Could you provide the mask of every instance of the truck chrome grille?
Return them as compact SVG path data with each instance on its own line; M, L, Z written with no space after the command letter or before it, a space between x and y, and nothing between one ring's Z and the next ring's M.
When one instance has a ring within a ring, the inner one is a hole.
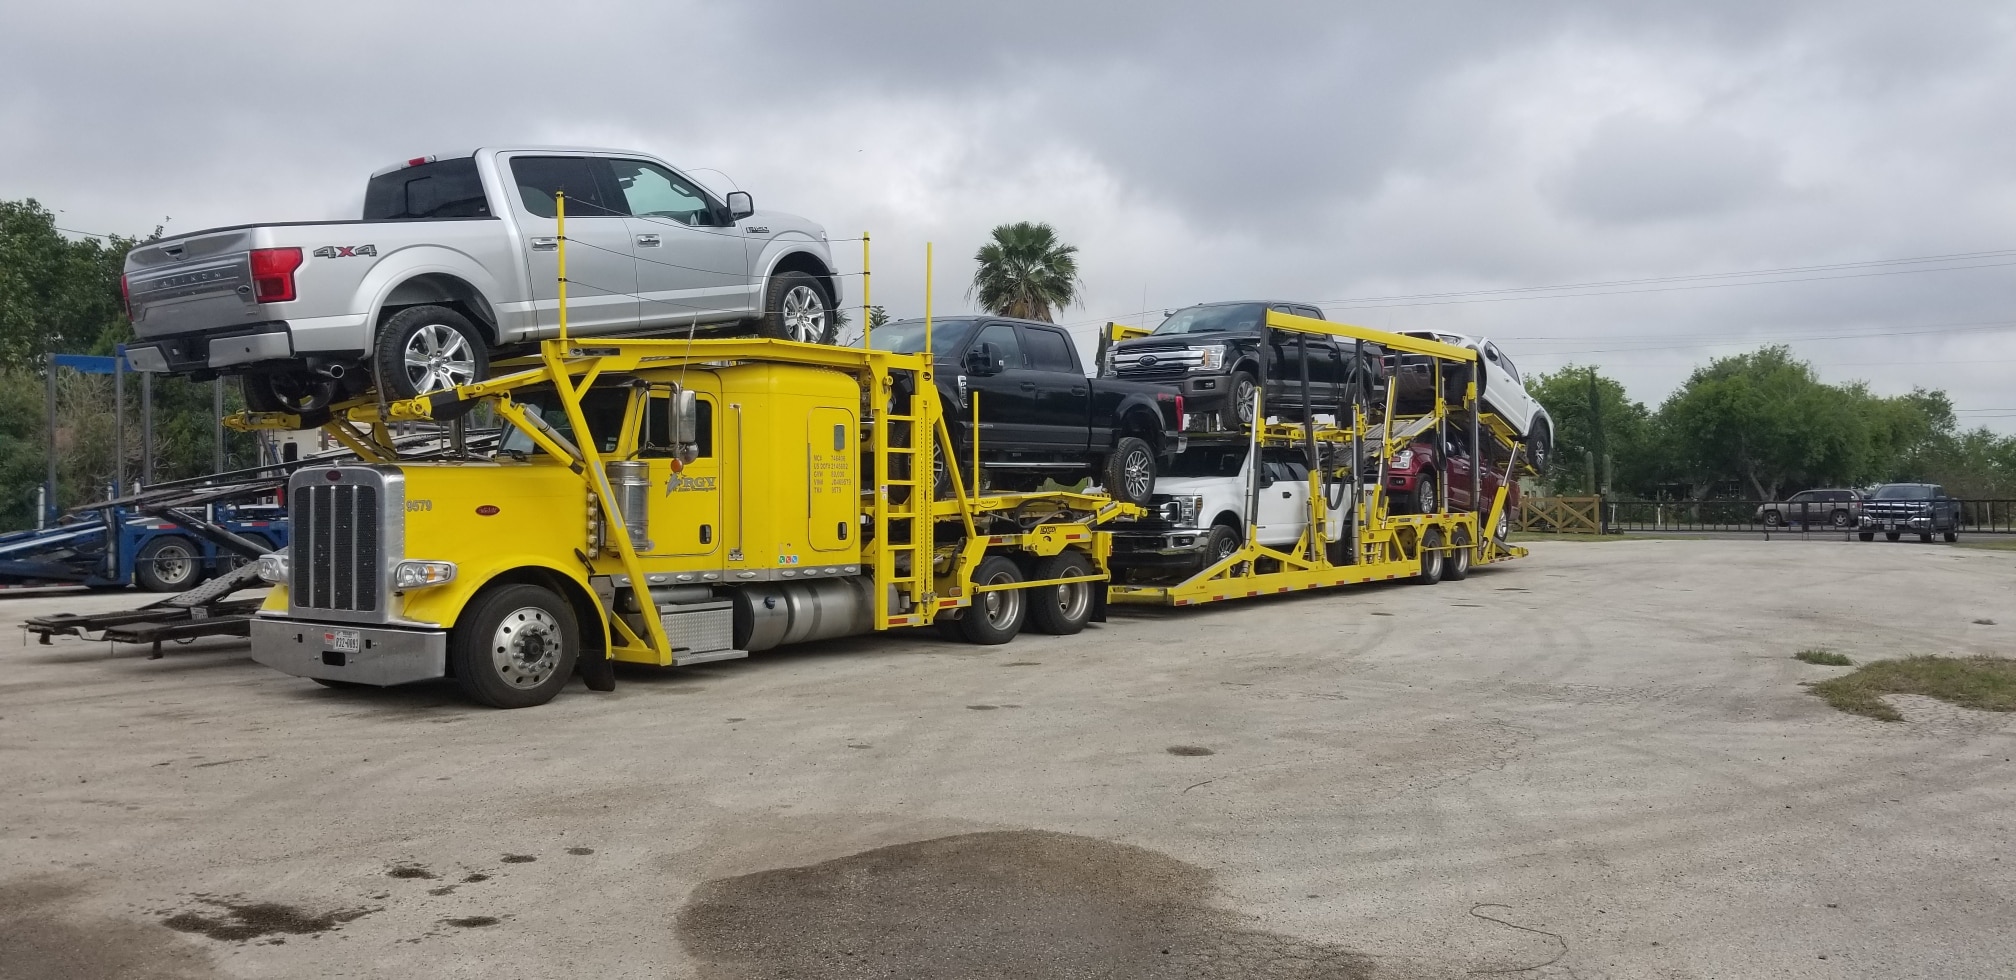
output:
M295 549L307 545L307 556L296 555L291 562L295 603L301 607L366 612L376 610L379 590L379 488L355 485L312 486L294 499Z

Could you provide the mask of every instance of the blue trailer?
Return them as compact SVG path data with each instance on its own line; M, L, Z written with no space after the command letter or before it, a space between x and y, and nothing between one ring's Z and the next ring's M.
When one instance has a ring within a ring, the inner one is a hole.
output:
M154 592L181 592L245 563L258 554L287 547L288 523L283 509L276 504L211 503L193 511L186 502L162 501L166 506L137 506L137 502L100 507L49 527L0 535L0 586L75 585L109 589L135 585Z

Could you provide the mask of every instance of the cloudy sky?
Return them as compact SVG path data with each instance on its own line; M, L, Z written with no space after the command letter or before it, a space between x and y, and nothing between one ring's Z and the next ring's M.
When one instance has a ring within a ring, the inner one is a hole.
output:
M1654 403L1706 358L1785 341L1833 381L1863 379L1883 393L1944 386L1970 421L2016 429L2016 5L1997 3L1462 3L734 2L522 3L69 3L10 4L0 48L0 198L38 197L70 228L108 233L353 216L369 171L413 155L494 143L577 143L642 149L846 236L874 232L877 300L899 316L922 313L924 243L936 243L938 311L966 310L972 251L997 222L1046 220L1081 249L1086 301L1060 316L1087 340L1105 320L1139 321L1193 301L1254 297L1317 300L1337 319L1382 327L1455 329L1498 338L1528 372L1595 362Z

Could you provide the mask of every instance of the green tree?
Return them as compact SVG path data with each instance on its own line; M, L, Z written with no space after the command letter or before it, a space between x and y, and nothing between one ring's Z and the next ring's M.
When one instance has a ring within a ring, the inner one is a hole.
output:
M1545 406L1554 423L1555 461L1546 481L1555 493L1588 493L1597 488L1589 486L1589 461L1594 459L1597 483L1602 482L1607 453L1613 490L1635 491L1657 481L1661 475L1651 446L1650 411L1641 403L1631 399L1620 382L1602 375L1594 366L1569 365L1528 380L1527 389Z
M1083 286L1078 274L1075 246L1062 244L1051 225L1040 223L1018 222L994 227L990 241L975 252L977 266L968 295L988 311L999 315L1053 322L1053 311L1078 303Z
M121 237L70 239L57 229L54 215L32 198L18 201L0 201L0 366L23 366L49 351L111 353L115 344L131 337L119 288L125 254L143 239Z

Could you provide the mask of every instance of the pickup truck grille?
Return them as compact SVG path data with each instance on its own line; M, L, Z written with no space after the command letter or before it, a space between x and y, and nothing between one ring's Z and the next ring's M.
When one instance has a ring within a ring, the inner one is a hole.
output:
M304 617L352 621L387 622L388 568L403 552L404 485L401 475L370 467L351 466L334 469L312 468L299 471L291 481L289 501L292 530L290 545L290 611Z
M1153 381L1179 379L1201 366L1204 354L1184 347L1141 350L1121 350L1113 352L1112 361L1116 375L1132 380Z

